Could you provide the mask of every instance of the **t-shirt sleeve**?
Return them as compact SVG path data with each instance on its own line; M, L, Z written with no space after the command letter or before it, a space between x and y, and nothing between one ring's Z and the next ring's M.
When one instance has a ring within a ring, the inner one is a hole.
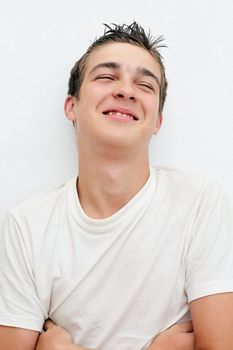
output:
M192 223L192 237L186 258L186 283L185 287L188 298L188 302L201 297L213 294L228 292L233 292L233 211L229 200L217 184L209 183L205 187L198 202L198 205Z
M48 316L41 303L38 297L34 280L33 265L29 248L30 243L21 230L14 217L8 215L4 224L1 228L0 235L0 325L16 327L39 331L42 329L44 321Z

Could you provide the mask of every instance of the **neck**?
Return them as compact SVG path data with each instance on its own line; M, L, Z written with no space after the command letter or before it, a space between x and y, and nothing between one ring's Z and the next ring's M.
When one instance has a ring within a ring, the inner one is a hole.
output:
M81 152L79 155L79 175L77 188L81 205L86 214L90 217L98 219L108 217L112 215L126 204L144 185L148 179L149 175L149 167L148 154L138 155L127 157L123 157L116 154L97 156L96 154L91 157L89 157Z

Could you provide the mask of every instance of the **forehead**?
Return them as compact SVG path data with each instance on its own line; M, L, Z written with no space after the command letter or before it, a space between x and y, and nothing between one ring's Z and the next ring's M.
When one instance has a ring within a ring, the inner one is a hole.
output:
M145 68L153 72L155 75L160 76L160 67L158 63L152 55L145 49L139 46L126 43L107 43L95 48L90 54L87 60L85 70L87 74L96 66L102 63L109 62L115 62L119 64L122 69L126 69L130 71L137 70L138 67Z

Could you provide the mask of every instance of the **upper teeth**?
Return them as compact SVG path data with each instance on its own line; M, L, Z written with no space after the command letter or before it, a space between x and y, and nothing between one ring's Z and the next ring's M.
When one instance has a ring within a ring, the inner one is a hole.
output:
M111 111L107 113L110 115L116 115L120 117L134 117L131 115L119 112L115 112Z

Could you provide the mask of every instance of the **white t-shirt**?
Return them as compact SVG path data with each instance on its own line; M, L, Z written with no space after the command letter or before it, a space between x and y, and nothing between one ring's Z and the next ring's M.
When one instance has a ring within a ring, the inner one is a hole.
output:
M232 212L226 198L214 183L176 170L151 168L149 179L143 188L121 209L109 218L97 220L87 217L80 205L76 190L76 178L71 179L64 185L36 196L10 212L0 238L0 324L41 331L45 319L49 317L71 333L75 343L84 347L104 350L115 349L122 350L143 348L159 333L171 325L188 317L188 303L197 298L212 294L233 291L233 237Z

